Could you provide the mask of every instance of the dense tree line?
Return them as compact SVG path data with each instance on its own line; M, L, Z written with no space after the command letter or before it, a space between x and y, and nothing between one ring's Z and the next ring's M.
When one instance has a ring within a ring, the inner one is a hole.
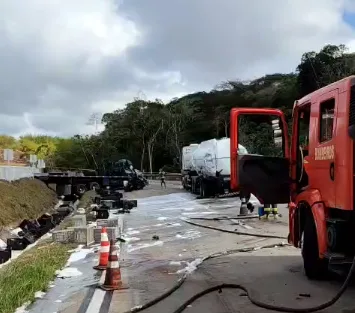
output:
M277 73L265 76L249 82L237 80L223 82L209 92L199 92L174 99L165 105L161 100L148 101L137 98L127 104L125 108L103 115L102 121L105 125L105 130L98 135L82 137L76 136L66 139L58 138L26 136L17 141L8 137L0 137L0 148L6 146L16 147L26 153L39 153L47 160L47 166L65 168L91 168L107 171L114 162L122 158L130 159L136 167L148 171L155 171L164 166L167 171L179 170L181 159L181 148L186 145L213 138L229 137L229 113L232 107L267 107L281 109L290 121L294 101L311 92L328 84L355 73L355 55L348 53L344 45L327 45L318 52L310 52L304 53L294 73L284 74ZM263 138L256 135L257 130L263 132L259 125L246 125L244 136L262 142Z

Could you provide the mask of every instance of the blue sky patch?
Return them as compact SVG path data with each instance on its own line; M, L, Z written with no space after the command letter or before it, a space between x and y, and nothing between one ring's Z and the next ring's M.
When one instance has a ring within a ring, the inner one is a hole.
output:
M344 12L343 17L344 21L350 25L354 28L355 28L355 12Z

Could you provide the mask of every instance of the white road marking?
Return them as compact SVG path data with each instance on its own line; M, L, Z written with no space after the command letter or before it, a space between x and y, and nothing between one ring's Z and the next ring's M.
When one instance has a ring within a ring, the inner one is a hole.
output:
M98 287L95 291L87 309L85 313L95 313L99 312L102 304L106 293L107 292L99 288ZM104 270L100 278L99 284L104 284L106 274L106 270ZM123 232L124 222L122 217L120 220L121 232Z
M100 311L100 308L103 302L106 291L103 290L98 288L99 289L96 289L88 307L86 311L86 313L96 313ZM106 272L106 270L104 270L100 279L99 283L102 284L104 283Z

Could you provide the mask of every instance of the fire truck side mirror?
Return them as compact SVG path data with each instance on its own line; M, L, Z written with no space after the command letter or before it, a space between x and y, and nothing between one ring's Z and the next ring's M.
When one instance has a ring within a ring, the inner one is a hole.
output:
M280 127L280 121L279 119L276 119L272 120L272 125L274 141L276 147L282 147L283 145L283 132L281 128Z
M355 140L355 125L352 125L348 127L348 133L351 139Z

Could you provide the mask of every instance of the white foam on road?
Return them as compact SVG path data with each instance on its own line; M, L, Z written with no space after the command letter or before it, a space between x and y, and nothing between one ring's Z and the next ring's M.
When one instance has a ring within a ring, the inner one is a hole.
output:
M35 298L39 299L44 297L46 293L41 291L36 291L34 297L35 295Z
M13 313L27 313L29 312L25 309L32 303L28 302L25 302L27 303L24 303L21 307L17 308L15 312Z
M123 237L123 239L127 242L131 242L140 241L141 239L137 237Z
M201 237L201 232L192 230L188 231L184 232L186 233L181 234L177 234L176 237L176 238L181 239L195 239Z
M82 275L82 272L81 272L76 268L71 267L67 267L63 269L55 272L58 278L67 278L74 277Z
M183 226L179 223L174 223L172 224L168 224L167 227L178 227Z
M202 258L198 258L193 261L189 263L188 262L186 267L182 269L177 271L176 273L178 274L185 273L190 274L197 269L198 265L200 265L203 261L203 259Z
M160 246L164 244L164 242L162 241L156 241L152 243L141 244L135 245L137 246L129 245L128 244L127 252L129 253L138 250L142 249L156 246Z
M217 214L217 212L211 211L205 211L203 212L185 212L181 214L184 215L206 215L213 214Z
M162 221L169 219L170 218L166 217L162 216L164 217L158 217L157 220Z
M93 248L89 249L83 249L83 245L80 245L77 249L69 251L72 252L73 252L70 256L67 262L66 266L68 266L72 263L79 261L86 258L87 254L93 252Z
M137 230L130 230L125 233L128 235L133 235L138 234L141 232Z

